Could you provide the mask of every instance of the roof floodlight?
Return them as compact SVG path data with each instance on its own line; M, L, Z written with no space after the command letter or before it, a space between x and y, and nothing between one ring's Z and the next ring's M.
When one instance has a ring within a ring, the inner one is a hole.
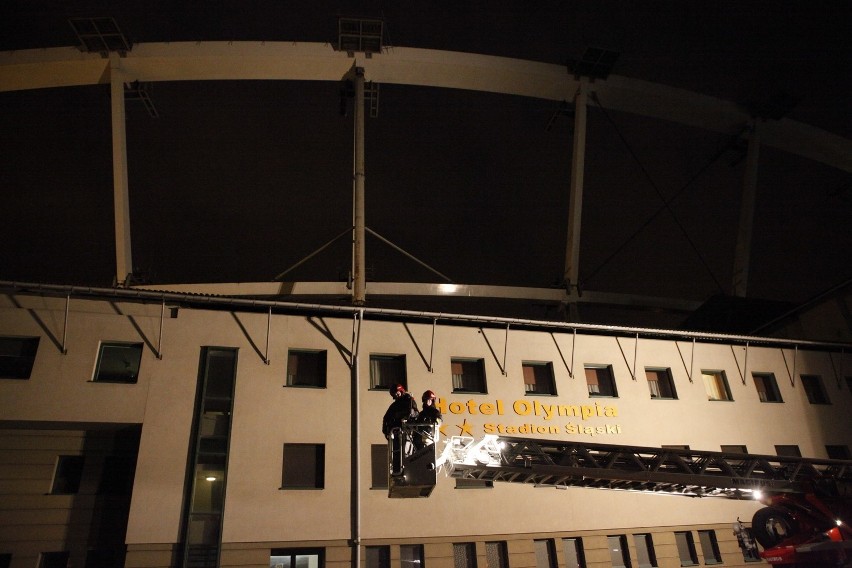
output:
M568 71L573 74L577 79L581 76L587 77L591 79L606 79L611 72L614 65L620 55L620 52L608 49L597 47L587 47L583 55L580 59L568 59Z
M130 51L132 47L112 17L81 17L77 18L70 18L69 22L74 30L80 42L80 51L91 53L100 53L102 57L106 58L110 52L118 52L122 58Z
M374 19L340 18L338 22L338 42L337 49L348 53L351 58L357 52L365 53L368 58L374 53L382 53L383 20Z

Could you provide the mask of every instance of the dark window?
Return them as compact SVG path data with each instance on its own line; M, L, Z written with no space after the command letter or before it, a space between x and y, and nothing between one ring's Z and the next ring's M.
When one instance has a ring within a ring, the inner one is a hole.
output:
M553 539L535 539L534 543L536 558L536 568L557 568L556 553Z
M326 388L326 351L290 350L288 353L288 359L287 378L286 385L290 386Z
M746 454L748 453L746 445L721 445L721 451L727 453Z
M648 383L651 398L672 399L677 399L677 395L671 374L669 369L646 369L646 376Z
M366 568L390 568L390 547L385 545L386 546L366 546Z
M586 568L586 564L585 559L582 538L562 538L565 557L565 564L566 568Z
M324 549L273 549L271 552L269 566L271 568L324 568Z
M709 401L729 401L733 400L730 391L727 379L724 371L716 371L702 370L702 376Z
M743 555L744 562L761 562L762 560L759 553L754 535L753 528L741 527L744 533L743 537L749 546L743 546L743 541L739 535L737 539L740 545L740 549Z
M35 359L39 343L39 337L0 337L0 378L11 379L26 379L30 378Z
M375 444L371 446L371 488L388 488L389 465L388 454L388 448L387 444Z
M0 568L9 568L11 563L11 557L12 557L11 553L0 553Z
M775 445L776 453L777 456L788 457L801 457L801 453L799 447L796 445Z
M721 555L719 549L716 537L714 530L699 530L698 533L705 565L709 565L722 563Z
M681 566L690 566L697 565L697 556L694 544L693 536L690 531L686 531L682 532L675 532L676 543Z
M552 363L548 362L523 362L522 366L525 394L538 394L555 395L556 393Z
M493 481L488 480L468 479L457 478L455 481L455 489L484 489L493 488Z
M816 375L801 375L801 379L803 387L811 404L829 404L830 401L824 387L821 376Z
M123 547L118 549L91 549L87 551L85 561L84 568L114 568L118 566L124 566L125 558L125 551Z
M97 382L120 383L137 383L143 345L139 343L127 343L103 342L100 346L96 368L93 381Z
M847 460L852 459L852 455L850 455L850 448L846 445L826 445L827 454L829 459L836 459Z
M662 447L661 448L671 449L684 450L689 450L691 446L687 445L668 444L664 444L660 446Z
M475 568L477 567L475 543L453 543L453 556L454 568Z
M598 367L586 366L585 372L589 396L616 397L617 392L611 366Z
M104 460L103 468L100 483L98 489L98 494L113 495L130 495L132 491L136 462L134 457L130 456L107 455Z
M404 355L378 355L372 354L370 357L370 389L379 390L388 390L390 386L397 383L403 385L407 390L406 363L406 359Z
M78 493L82 477L84 457L77 455L70 456L65 455L63 456L58 456L54 477L51 490L51 494L74 494Z
M419 544L402 544L400 547L400 560L401 568L425 568L423 546Z
M297 489L324 488L324 444L297 444L284 444L283 450L282 489Z
M761 402L783 402L774 375L770 373L753 373L754 383Z
M70 554L68 551L62 551L60 552L42 552L39 563L39 568L67 568Z
M509 568L507 546L506 541L493 541L485 543L486 557L486 562L487 568Z
M631 568L629 549L628 551L627 540L625 535L612 535L607 536L608 544L611 560L611 564L613 568Z
M484 361L481 359L469 359L453 358L451 361L451 368L453 387L453 392L487 393L484 366Z
M648 568L657 567L657 562L651 533L645 533L643 534L633 534L636 549L638 566L641 568Z

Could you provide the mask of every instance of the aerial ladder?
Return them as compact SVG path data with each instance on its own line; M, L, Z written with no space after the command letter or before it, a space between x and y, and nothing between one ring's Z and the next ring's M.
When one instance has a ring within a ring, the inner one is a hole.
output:
M758 501L765 505L752 518L752 534L764 550L758 554L770 564L782 566L852 566L852 504L852 461L603 444L566 440L548 440L492 435L477 439L465 436L454 436L439 444L439 431L432 425L403 423L402 427L393 429L389 438L389 498L429 497L437 482L439 472L458 479L529 484L533 486L576 487L686 496L697 498L710 497ZM758 550L749 533L738 519L733 528L744 554L755 556Z

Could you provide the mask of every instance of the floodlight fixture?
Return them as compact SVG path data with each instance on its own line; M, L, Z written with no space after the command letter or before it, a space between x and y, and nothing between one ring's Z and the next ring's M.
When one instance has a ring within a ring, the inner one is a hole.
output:
M382 42L384 24L382 20L376 19L344 18L338 18L338 50L347 52L351 58L356 52L363 53L369 58L374 53L381 53L383 47Z
M132 45L125 37L112 17L77 17L68 19L70 24L74 30L80 42L80 50L89 53L98 53L105 58L112 52L117 52L122 58L132 49Z
M153 118L157 118L159 117L157 109L156 109L148 91L148 83L140 83L138 80L131 83L125 83L124 90L125 101L139 101L144 105L149 115Z
M598 47L587 47L585 51L580 59L569 59L567 65L568 71L574 75L577 80L582 76L591 79L606 79L611 72L614 65L620 55L620 52L609 49Z

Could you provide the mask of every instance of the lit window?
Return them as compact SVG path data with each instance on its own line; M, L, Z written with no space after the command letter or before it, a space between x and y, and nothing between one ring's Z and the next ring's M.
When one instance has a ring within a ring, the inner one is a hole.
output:
M775 445L776 455L782 457L802 457L798 445Z
M829 404L830 401L824 387L821 376L816 375L801 375L802 384L808 399L811 404Z
M406 359L404 355L380 355L370 354L370 389L381 390L388 390L390 386L397 383L402 384L407 390L406 371Z
M772 373L753 373L754 383L761 402L783 402L777 384L775 377Z
M589 396L616 397L617 393L614 380L611 366L585 366L585 372Z
M475 568L477 567L475 543L453 543L453 554L454 568Z
M93 381L98 382L121 383L137 383L139 370L142 352L142 343L127 343L103 342L100 347Z
M282 489L311 489L324 487L324 444L300 444L283 444Z
M536 558L536 568L557 568L555 548L553 539L535 539L534 543Z
M287 379L286 386L326 388L326 352L313 350L289 350L288 355Z
M366 546L366 568L390 568L390 546Z
M508 544L504 541L485 542L486 558L487 568L509 568L507 546Z
M699 530L698 533L705 565L718 564L722 563L721 555L719 549L716 537L714 530Z
M586 567L582 538L562 538L565 558L565 564L566 568L586 568Z
M272 549L270 556L269 568L324 568L324 551L321 549Z
M58 456L50 493L55 495L64 494L74 494L78 493L82 477L84 457L77 455L63 455Z
M388 456L388 448L387 444L373 444L371 447L371 487L375 489L388 488L389 465Z
M684 532L674 532L675 536L678 553L680 560L681 566L690 566L697 565L697 557L692 534L689 530Z
M400 547L400 560L401 568L423 568L424 564L424 555L423 546L419 544L402 544Z
M538 394L555 395L556 393L552 363L548 362L523 362L522 366L525 394Z
M708 398L711 401L729 401L733 400L730 391L727 379L724 371L714 371L702 370L702 376Z
M451 361L453 388L453 392L487 393L486 386L484 366L484 361L481 359L469 359L453 358Z
M646 369L646 376L648 383L651 398L672 399L677 399L677 395L671 374L669 369Z
M611 560L611 564L613 568L626 568L630 566L629 551L627 545L627 540L625 535L612 535L607 537L608 544Z
M39 568L67 568L70 554L68 551L60 551L58 552L45 552L41 553L39 563Z
M648 568L657 567L655 552L651 533L645 533L643 534L633 534L636 549L638 564L639 568Z
M850 448L846 445L825 445L827 453L829 459L836 459L847 460L852 459L852 455L850 455Z
M0 337L0 378L9 379L26 379L30 378L36 355L39 343L39 337Z

